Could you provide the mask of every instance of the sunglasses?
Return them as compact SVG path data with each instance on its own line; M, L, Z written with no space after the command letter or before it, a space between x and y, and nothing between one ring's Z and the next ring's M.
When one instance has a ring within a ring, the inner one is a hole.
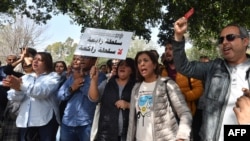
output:
M224 37L224 36L219 37L218 42L220 44L222 44L224 40L224 38L226 38L226 40L230 42L235 40L237 38L243 38L241 39L245 38L240 35L230 34L229 34L227 35Z

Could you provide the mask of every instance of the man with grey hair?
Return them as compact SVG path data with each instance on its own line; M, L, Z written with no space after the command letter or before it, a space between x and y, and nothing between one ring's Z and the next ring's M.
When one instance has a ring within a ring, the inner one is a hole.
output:
M248 33L246 29L238 25L234 24L230 24L223 28L218 39L218 47L221 54L222 58L218 58L210 61L206 63L202 62L196 61L189 62L185 53L185 48L184 50L185 42L184 35L187 29L188 23L187 18L183 17L174 22L174 37L173 41L174 59L175 64L178 71L187 76L196 78L201 80L205 82L204 100L205 104L203 107L203 116L201 128L199 134L202 141L224 141L224 125L250 124L246 122L242 122L241 117L235 112L234 108L242 108L237 104L236 106L235 104L238 98L242 97L242 95L246 93L242 89L249 89L250 79L249 77L250 73L250 56L246 52L249 42L249 37ZM244 96L248 99L250 97ZM235 111L241 111L240 109Z
M9 88L3 86L2 84L2 80L6 78L7 76L8 75L4 73L4 70L8 64L11 64L16 61L17 58L16 55L11 54L6 57L6 61L7 65L1 66L0 67L0 131L2 128L2 124L1 126L3 119L4 115L4 111L6 107L8 101L7 96L7 90L8 92ZM2 134L1 136L2 132L1 130L0 133L0 141L2 136Z

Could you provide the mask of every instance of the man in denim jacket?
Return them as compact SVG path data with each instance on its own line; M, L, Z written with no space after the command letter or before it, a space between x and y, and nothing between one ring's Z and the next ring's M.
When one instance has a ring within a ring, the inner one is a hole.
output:
M90 141L90 133L93 119L96 106L96 100L92 99L92 97L88 95L89 88L91 81L90 70L93 65L95 65L97 58L95 57L80 55L74 55L73 60L71 64L72 68L72 72L64 83L60 88L58 92L58 96L59 100L67 100L67 104L64 111L60 132L60 141ZM98 85L104 80L106 80L106 77L104 73L99 73L98 81Z
M202 141L224 141L224 125L228 124L232 124L234 125L239 124L238 120L233 110L237 98L241 97L243 94L242 88L246 88L249 89L249 84L250 80L249 78L250 64L249 55L245 54L249 43L249 37L248 33L246 29L238 25L228 25L221 31L218 42L219 46L219 50L221 54L222 58L218 58L207 63L199 62L197 61L189 62L186 56L184 48L185 44L184 35L187 29L187 19L183 17L174 22L174 37L173 42L174 56L174 60L177 70L185 75L199 79L204 81L205 85L204 99L205 105L203 108L203 116L201 129L199 133Z

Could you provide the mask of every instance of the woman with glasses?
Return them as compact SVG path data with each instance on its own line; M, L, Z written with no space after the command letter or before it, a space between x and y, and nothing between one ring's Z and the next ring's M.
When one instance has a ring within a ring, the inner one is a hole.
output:
M129 113L131 93L133 87L135 83L135 66L134 59L130 58L126 58L125 60L120 60L117 65L116 71L116 75L112 76L109 81L105 81L98 87L100 91L96 92L100 97L100 115L97 135L96 136L96 141L126 141L127 130L128 128ZM97 87L96 82L98 77L97 76L98 72L97 69L98 68L93 68L91 72L93 75L89 92L92 96ZM96 74L92 72L96 70Z

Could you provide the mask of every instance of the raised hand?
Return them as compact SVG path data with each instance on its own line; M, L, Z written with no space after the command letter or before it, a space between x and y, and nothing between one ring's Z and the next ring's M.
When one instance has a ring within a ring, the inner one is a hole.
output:
M90 75L91 79L96 81L97 83L98 77L99 72L97 67L96 66L92 66L90 71Z
M73 74L74 81L72 85L71 86L72 90L75 91L81 87L84 83L84 72L82 71L74 71Z
M90 70L90 76L91 80L88 94L91 100L93 101L97 101L99 98L98 83L98 76L99 72L97 67L96 66L92 66Z
M187 19L184 17L180 18L174 23L174 39L177 41L182 41L183 39L183 37L187 30L187 25L188 27L187 23Z

